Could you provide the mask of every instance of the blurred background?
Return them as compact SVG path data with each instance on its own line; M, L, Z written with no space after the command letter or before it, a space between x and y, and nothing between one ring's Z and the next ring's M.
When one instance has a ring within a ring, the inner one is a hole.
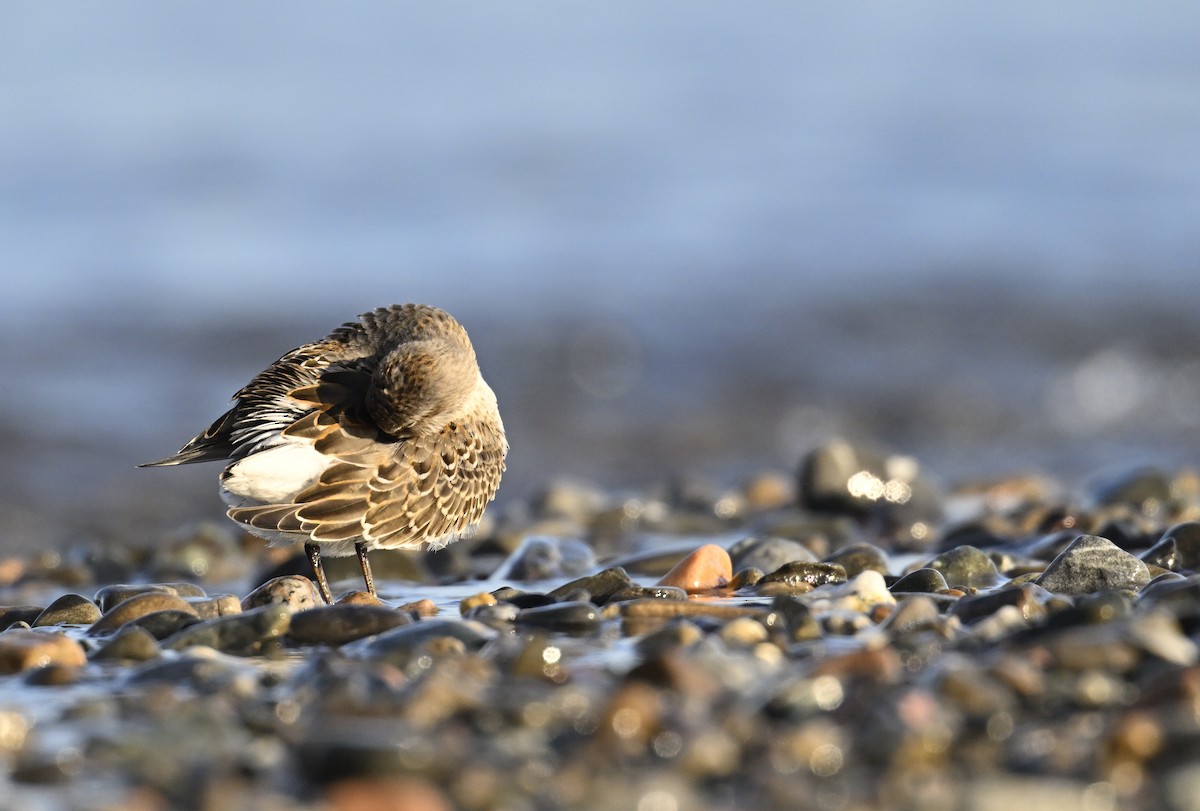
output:
M684 473L730 484L757 469L791 470L806 448L837 435L909 453L946 481L1037 470L1072 481L1108 468L1148 463L1170 468L1200 462L1200 12L1193 3L1156 0L1144 4L911 2L891 7L789 3L461 3L418 5L378 2L204 3L7 4L0 13L0 332L0 539L9 550L94 541L149 541L197 518L221 518L214 465L139 471L134 464L169 454L227 408L231 393L280 354L375 306L414 300L448 308L468 327L502 407L513 450L500 501L526 498L546 482L566 476L626 490Z

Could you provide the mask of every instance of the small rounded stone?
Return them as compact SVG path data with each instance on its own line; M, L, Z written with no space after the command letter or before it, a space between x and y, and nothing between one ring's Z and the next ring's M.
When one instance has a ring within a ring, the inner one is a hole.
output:
M32 627L60 625L90 625L100 619L102 615L100 608L90 600L78 594L67 594L58 598L49 606L31 623Z
M724 548L714 544L706 544L693 552L682 560L656 583L661 586L669 586L682 588L690 594L725 587L733 576L731 558Z

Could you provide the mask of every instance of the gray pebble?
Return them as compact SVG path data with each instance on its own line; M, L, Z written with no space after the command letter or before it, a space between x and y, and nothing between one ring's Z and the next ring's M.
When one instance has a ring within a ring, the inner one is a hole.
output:
M243 653L253 650L265 641L278 638L287 633L293 611L287 605L271 604L236 615L207 620L188 627L164 640L164 647L171 650L181 650L198 645L205 645L227 653Z
M1107 539L1092 535L1080 535L1050 563L1036 582L1050 591L1066 594L1085 594L1095 592L1121 589L1138 590L1150 581L1150 573L1145 563L1117 546Z
M756 537L747 537L730 546L729 551L734 571L750 568L756 568L764 572L772 572L787 563L795 561L806 562L816 562L817 558L809 549L797 541L775 537L760 538Z
M841 565L829 563L805 562L788 563L765 575L759 582L759 587L765 584L778 583L789 585L797 585L806 584L813 587L829 584L838 584L846 582L847 578L846 573Z
M159 656L161 652L157 640L149 631L131 624L124 627L109 639L89 657L91 661L102 662L139 662L151 660Z
M295 641L305 644L341 645L362 638L379 634L400 626L414 622L410 614L385 606L354 605L320 606L295 614L292 618L288 636Z
M552 631L572 633L593 631L601 626L601 617L595 606L590 602L563 602L550 605L526 609L519 612L516 618L516 624Z
M298 575L286 575L271 579L256 588L241 601L242 610L250 610L268 605L281 605L294 613L325 605L313 581L306 577Z
M925 567L913 571L899 578L889 589L894 593L932 593L945 590L949 587L945 578L939 569Z
M971 546L960 546L943 553L928 563L928 567L940 571L949 586L970 589L981 589L993 587L1005 582L991 558L979 549Z
M614 594L636 586L622 567L611 567L597 574L573 580L551 591L548 595L555 600L559 600L579 589L586 590L591 596L592 601L599 605L604 605Z

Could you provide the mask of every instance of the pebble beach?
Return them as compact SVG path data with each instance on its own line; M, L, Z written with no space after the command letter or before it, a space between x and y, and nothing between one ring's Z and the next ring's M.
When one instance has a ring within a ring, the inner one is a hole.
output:
M1200 478L1194 471L1138 468L1074 491L1047 477L1025 475L943 485L916 460L837 440L809 450L791 470L764 470L727 489L684 478L626 495L565 481L550 482L532 498L491 511L476 535L436 552L375 554L380 600L357 591L353 558L329 565L337 604L322 605L302 561L221 524L197 525L154 548L36 554L0 560L0 807L7 809L662 809L806 808L821 809L1039 809L1196 808L1200 779L1195 748L1200 738Z

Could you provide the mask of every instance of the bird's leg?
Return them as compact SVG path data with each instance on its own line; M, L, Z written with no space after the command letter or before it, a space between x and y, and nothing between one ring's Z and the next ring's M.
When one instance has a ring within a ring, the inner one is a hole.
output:
M373 596L377 596L373 578L367 555L367 546L365 542L361 541L355 544L355 548L360 564L366 587L369 594Z
M320 551L318 543L305 543L305 551L308 557L315 576L316 582L322 597L327 604L332 604L333 600L326 576L320 558Z

